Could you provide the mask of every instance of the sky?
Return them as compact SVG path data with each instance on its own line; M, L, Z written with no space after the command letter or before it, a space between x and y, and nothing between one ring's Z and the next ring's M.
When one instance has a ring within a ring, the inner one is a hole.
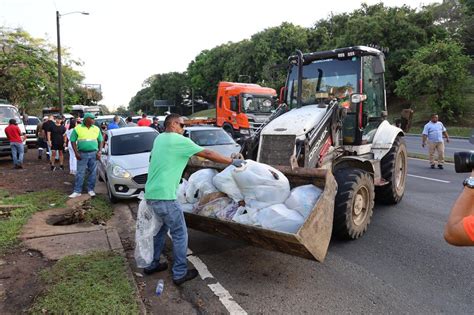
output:
M248 0L228 1L206 0L176 0L158 1L136 0L130 1L110 0L0 0L0 25L13 28L21 27L35 37L45 38L56 45L56 10L63 14L76 11L85 11L90 15L72 14L61 16L60 23L61 46L67 48L74 59L80 60L85 64L79 69L85 76L84 84L100 84L104 99L100 102L113 109L121 105L128 106L129 101L142 87L143 81L154 74L174 71L181 72L185 71L188 65L202 50L211 48L230 41L235 42L249 38L254 34L267 28L277 26L284 22L288 22L305 27L311 27L317 20L328 17L331 12L335 14L350 11L359 8L361 3L374 4L380 0L337 0L329 1L305 0L294 1L284 0ZM427 0L387 0L382 2L388 6L399 6L406 4L413 8L439 1Z

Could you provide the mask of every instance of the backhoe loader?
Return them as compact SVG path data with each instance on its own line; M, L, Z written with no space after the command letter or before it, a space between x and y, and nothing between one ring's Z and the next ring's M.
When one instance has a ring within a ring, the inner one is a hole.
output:
M375 201L387 204L397 204L404 195L407 170L407 149L403 138L404 131L388 123L384 75L384 54L375 48L360 46L350 47L304 54L299 51L289 59L287 80L280 97L280 106L242 146L242 153L245 158L270 165L282 171L288 178L292 187L313 183L324 190L310 215L296 234L284 233L198 215L186 212L186 220L189 227L216 235L243 240L260 247L323 261L326 255L331 236L346 239L357 239L367 231L372 216ZM224 169L222 165L192 159L185 171L185 177L202 168Z

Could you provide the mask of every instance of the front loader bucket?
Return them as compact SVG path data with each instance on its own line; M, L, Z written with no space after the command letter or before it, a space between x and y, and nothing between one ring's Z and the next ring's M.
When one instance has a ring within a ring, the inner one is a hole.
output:
M291 188L308 184L313 184L324 190L309 216L296 234L282 232L270 230L259 227L237 223L185 212L187 227L214 235L244 241L252 245L293 255L315 260L322 262L326 255L331 237L333 221L335 195L337 191L337 184L331 172L327 170L319 169L292 168L279 166L276 168L286 175L290 182ZM198 160L193 158L189 163L184 173L184 177L188 179L191 174L200 169L211 168L218 170L223 170L225 166L207 161Z

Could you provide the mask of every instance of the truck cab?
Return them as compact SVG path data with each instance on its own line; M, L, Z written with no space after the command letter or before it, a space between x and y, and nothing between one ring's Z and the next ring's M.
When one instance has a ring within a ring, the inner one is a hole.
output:
M4 104L0 104L0 157L7 156L11 155L10 143L6 136L5 132L5 128L9 125L9 119L16 119L19 128L22 134L26 134L25 127L22 120L21 121L20 115L16 107L12 105ZM25 145L25 153L27 149ZM26 144L26 139L23 143Z
M277 94L275 90L271 88L263 87L257 84L238 83L228 82L219 82L216 104L216 121L217 126L221 127L232 136L237 138L249 136L258 129L271 114L275 107L275 101Z

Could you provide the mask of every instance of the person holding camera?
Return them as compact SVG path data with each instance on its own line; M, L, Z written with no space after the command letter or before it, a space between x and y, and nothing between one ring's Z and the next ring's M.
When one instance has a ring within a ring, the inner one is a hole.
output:
M457 173L471 172L471 176L465 179L463 183L464 187L463 191L456 201L452 208L445 228L444 237L449 244L457 246L474 246L474 151L469 152L458 152L454 154L455 162L455 169Z

